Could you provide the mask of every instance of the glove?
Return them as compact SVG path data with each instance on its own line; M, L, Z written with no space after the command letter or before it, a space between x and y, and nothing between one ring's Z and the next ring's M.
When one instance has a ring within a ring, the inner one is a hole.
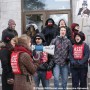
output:
M76 68L80 67L79 63L76 61L72 61L71 63L74 68Z
M76 64L76 61L71 61L72 66L73 65Z
M7 78L7 83L10 84L14 84L14 79L13 78L9 78L8 80Z
M46 71L47 69L47 63L42 63L44 64L40 64L37 70L39 70Z
M78 64L80 65L84 65L81 63L82 62L78 60Z

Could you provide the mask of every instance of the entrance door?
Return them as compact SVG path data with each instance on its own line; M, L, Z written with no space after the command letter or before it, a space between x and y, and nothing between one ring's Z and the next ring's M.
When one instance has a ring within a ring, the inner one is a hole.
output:
M24 29L22 30L26 30L27 25L30 24L34 23L36 25L36 29L37 27L41 33L42 28L45 26L45 23L48 18L52 18L57 26L60 19L64 19L65 20L67 25L70 26L72 18L71 20L70 15L70 11L68 10L66 10L61 11L57 10L51 11L53 10L50 11L39 11L41 12L34 11L27 13L24 14L24 21L22 22L25 22L23 26L24 26Z

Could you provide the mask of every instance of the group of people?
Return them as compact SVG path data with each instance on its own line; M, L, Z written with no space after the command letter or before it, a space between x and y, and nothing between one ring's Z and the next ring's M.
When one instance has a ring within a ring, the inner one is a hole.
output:
M49 80L51 78L50 74L51 76L53 73L54 79L54 89L56 90L60 90L62 87L62 90L66 90L67 88L67 84L69 72L69 66L70 64L70 69L72 80L72 89L75 90L82 89L87 90L87 80L88 66L89 50L89 46L84 42L85 38L85 36L83 32L81 31L79 31L79 24L75 23L74 22L71 26L71 29L67 26L64 19L62 19L60 20L58 25L56 27L54 20L51 18L50 18L46 20L45 26L41 32L37 29L36 30L33 24L28 25L27 29L25 33L19 37L18 38L18 34L15 29L16 24L14 20L10 19L8 23L8 28L3 31L2 34L2 41L0 44L0 56L2 68L2 90L39 90L40 80L44 89L45 90L50 90L49 85L50 85ZM55 46L54 55L51 55L47 53L42 50L39 51L38 47L49 46L49 45L53 45ZM39 46L37 47L32 51L31 46L33 45ZM62 81L61 87L59 86L60 78L61 76L61 83Z

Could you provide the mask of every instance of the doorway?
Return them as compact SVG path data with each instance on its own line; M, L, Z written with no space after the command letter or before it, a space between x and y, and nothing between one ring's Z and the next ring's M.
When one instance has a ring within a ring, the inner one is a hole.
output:
M45 10L43 11L32 11L25 13L24 11L23 18L23 33L25 31L28 24L30 24L34 23L39 30L41 32L43 28L44 26L45 28L45 23L48 18L52 18L57 26L60 19L64 19L66 22L67 26L71 26L70 25L72 21L72 18L70 18L71 16L70 10L51 10L47 11L49 10Z

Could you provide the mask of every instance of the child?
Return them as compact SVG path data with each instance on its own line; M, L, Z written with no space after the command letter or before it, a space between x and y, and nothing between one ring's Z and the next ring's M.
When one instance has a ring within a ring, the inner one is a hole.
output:
M79 87L80 89L87 88L87 79L88 65L89 51L89 46L84 42L83 41L85 40L85 36L83 32L79 31L81 32L78 32L75 36L75 43L71 49L70 56L69 54L70 58L71 66L72 80L72 87L76 89L74 90L78 90ZM80 82L80 86L79 84ZM87 89L83 89L85 90Z

